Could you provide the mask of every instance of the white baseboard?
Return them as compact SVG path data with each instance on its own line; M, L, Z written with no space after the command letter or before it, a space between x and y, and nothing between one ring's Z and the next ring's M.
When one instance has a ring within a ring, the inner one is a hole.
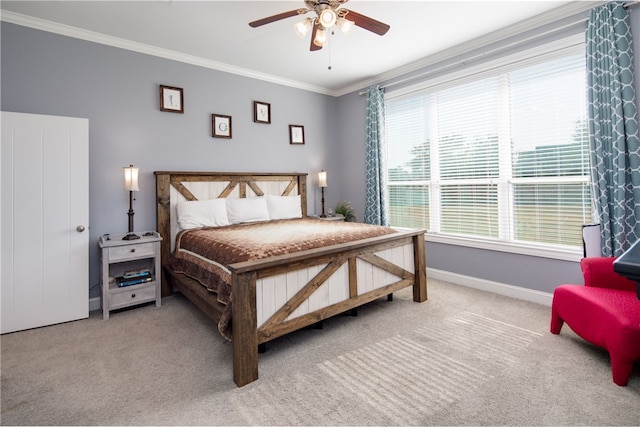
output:
M494 293L551 307L553 294L525 288L491 281L441 270L427 268L427 278L431 278L448 282L458 285L464 286Z
M93 311L100 310L101 308L101 298L99 297L92 297L94 298L89 298L89 311Z

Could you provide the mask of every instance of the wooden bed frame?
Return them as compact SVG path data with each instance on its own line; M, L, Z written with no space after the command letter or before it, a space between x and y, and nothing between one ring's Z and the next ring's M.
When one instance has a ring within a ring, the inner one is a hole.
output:
M232 323L233 379L239 387L258 379L258 345L359 306L409 286L413 286L413 300L420 303L427 299L426 258L424 230L408 230L378 237L254 261L241 262L229 266L232 273ZM224 197L253 197L267 194L289 196L300 195L302 215L307 217L306 173L228 173L206 172L170 172L156 171L157 206L157 229L163 238L161 254L163 268L162 296L170 295L174 287L217 323L225 307L203 285L185 275L173 272L168 265L177 230L176 205L178 199L201 200Z

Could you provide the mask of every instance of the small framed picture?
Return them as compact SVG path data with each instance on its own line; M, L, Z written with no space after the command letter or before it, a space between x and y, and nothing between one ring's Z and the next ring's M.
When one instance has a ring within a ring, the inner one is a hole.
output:
M304 135L304 127L300 125L289 125L290 140L290 144L305 144Z
M212 137L217 138L223 138L232 139L232 117L227 115L212 114Z
M258 123L262 123L271 124L271 116L270 105L271 104L257 101L254 101L254 122Z
M181 88L160 85L160 110L162 111L180 113L184 113L183 89Z

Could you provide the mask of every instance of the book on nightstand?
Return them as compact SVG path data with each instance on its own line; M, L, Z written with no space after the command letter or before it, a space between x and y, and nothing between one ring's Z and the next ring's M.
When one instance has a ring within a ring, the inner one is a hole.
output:
M147 277L151 276L151 272L149 269L143 268L145 269L137 269L124 271L122 275L123 278L128 279L143 277Z
M153 279L150 272L147 272L147 274L142 274L134 277L130 277L120 276L115 278L116 284L120 287L130 286L144 283L151 282Z

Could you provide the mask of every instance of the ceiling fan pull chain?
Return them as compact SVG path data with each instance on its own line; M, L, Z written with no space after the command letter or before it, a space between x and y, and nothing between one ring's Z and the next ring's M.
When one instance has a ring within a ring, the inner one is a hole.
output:
M328 43L329 59L328 71L332 70L332 52L331 45L332 47L332 42L331 40L334 35L335 34L333 30L331 30L330 35L328 39Z

